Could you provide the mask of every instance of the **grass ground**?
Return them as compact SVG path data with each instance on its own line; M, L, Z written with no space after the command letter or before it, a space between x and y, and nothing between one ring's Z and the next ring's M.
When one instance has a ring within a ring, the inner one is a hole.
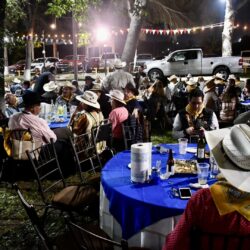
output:
M30 224L26 214L15 192L10 184L6 183L0 183L0 250L9 250L38 249L38 239L31 224ZM19 181L18 184L22 190L26 199L32 204L36 204L38 201L38 196L36 192L36 185L34 181L27 182ZM49 235L52 236L59 232L62 227L63 221L58 214L51 214L47 221ZM176 142L171 138L171 131L165 131L157 130L153 131L151 139L152 139L153 144ZM57 217L56 222L55 221L55 216Z

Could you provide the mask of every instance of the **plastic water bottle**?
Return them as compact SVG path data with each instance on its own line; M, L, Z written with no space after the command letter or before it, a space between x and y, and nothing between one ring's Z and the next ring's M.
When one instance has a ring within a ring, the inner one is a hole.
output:
M67 107L64 103L63 108L63 116L64 120L67 120Z

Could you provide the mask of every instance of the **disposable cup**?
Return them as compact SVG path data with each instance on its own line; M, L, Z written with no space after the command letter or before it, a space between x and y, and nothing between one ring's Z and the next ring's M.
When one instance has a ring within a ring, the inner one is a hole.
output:
M207 184L207 180L209 175L209 164L207 163L197 163L197 168L198 178L198 182L200 185L204 185Z
M178 139L179 145L179 154L186 154L186 152L188 140L187 138L180 138Z

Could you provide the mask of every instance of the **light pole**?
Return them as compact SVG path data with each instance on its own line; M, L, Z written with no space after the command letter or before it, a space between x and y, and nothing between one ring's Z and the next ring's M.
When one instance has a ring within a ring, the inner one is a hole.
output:
M57 57L57 52L56 39L55 41L56 37L54 34L53 45L53 57ZM50 26L51 29L54 30L56 29L56 20L55 18L55 23L52 23Z

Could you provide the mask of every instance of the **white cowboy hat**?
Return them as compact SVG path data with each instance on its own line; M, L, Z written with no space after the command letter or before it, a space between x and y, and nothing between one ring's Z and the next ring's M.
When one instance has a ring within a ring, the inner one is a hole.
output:
M114 62L114 67L118 69L124 68L126 66L126 62L121 61L120 59L116 59Z
M45 90L43 91L49 92L53 91L57 89L57 85L56 85L55 81L51 81L48 83L44 84L43 88Z
M172 75L167 79L170 81L171 81L175 79L177 80L178 79L176 75Z
M189 79L186 83L187 85L195 87L193 86L197 85L197 81L196 83L193 79Z
M74 90L75 92L76 88L72 83L73 82L68 81L64 81L66 82L60 83L60 86L64 88L65 87L72 88L73 92Z
M205 132L206 139L210 149L223 175L227 180L230 184L239 189L246 192L250 192L250 127L245 124L239 124L232 127L231 129L229 128Z
M124 104L126 104L126 102L124 100L124 93L120 92L122 91L116 90L111 90L109 94L105 94L108 96L112 99L116 100Z
M17 78L14 78L12 81L13 83L20 84L21 82L22 81Z
M100 104L98 102L98 97L94 92L90 91L86 91L82 94L84 95L80 95L76 96L76 98L77 100L95 108L100 109Z
M219 73L215 74L217 75L214 75L215 80L214 83L217 84L225 84L226 82L224 77L223 74Z
M236 78L234 74L230 74L228 78L228 80L232 79L236 81Z

